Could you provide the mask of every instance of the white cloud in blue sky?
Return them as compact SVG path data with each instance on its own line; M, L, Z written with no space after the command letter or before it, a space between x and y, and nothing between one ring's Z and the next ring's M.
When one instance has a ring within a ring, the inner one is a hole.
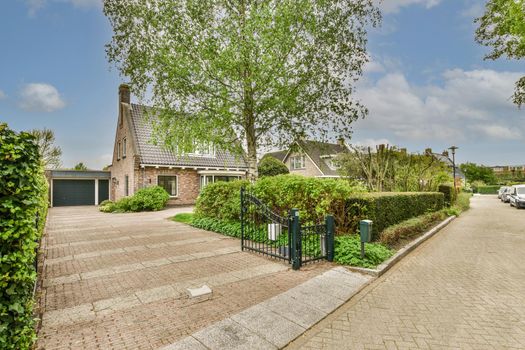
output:
M380 0L376 1L383 12L387 14L391 13L395 13L399 12L402 8L414 5L418 5L423 6L426 8L431 8L439 4L442 0Z
M39 10L43 9L46 5L52 2L59 3L64 3L73 5L74 7L81 8L100 7L102 4L102 0L25 0L28 8L28 14L31 16L35 16Z
M66 104L56 88L50 84L42 83L28 83L21 89L19 105L23 110L31 112L54 112L65 107Z

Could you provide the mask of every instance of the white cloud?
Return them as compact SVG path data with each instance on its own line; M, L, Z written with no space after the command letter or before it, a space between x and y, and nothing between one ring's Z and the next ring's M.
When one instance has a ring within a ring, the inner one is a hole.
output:
M0 100L5 99L7 96L1 89L0 92Z
M384 13L395 13L400 12L401 8L413 5L420 5L426 7L427 9L438 5L442 0L375 0L376 3Z
M473 3L468 6L461 12L461 16L468 18L478 18L482 16L485 8L483 3Z
M30 16L34 16L40 9L44 8L47 4L51 2L64 3L69 4L77 8L81 8L100 7L102 6L102 0L25 0L28 7L28 12Z
M388 73L372 84L368 81L358 89L358 95L369 109L369 116L359 123L360 127L371 130L375 130L382 135L392 135L403 140L440 140L450 142L468 139L478 140L495 139L519 139L523 133L525 125L521 113L509 99L513 92L515 81L523 74L511 72L499 72L491 70L475 70L467 71L458 69L444 71L442 75L443 84L420 86L410 83L402 73Z
M31 83L24 86L20 94L20 100L19 104L22 109L33 112L52 112L63 108L66 104L55 87L51 85L43 83Z

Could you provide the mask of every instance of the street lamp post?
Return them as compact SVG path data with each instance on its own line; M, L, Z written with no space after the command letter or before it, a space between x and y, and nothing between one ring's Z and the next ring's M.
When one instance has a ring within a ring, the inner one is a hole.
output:
M455 193L457 194L456 178L456 174L455 157L455 151L459 148L456 146L453 146L449 147L452 153L453 171L453 180Z

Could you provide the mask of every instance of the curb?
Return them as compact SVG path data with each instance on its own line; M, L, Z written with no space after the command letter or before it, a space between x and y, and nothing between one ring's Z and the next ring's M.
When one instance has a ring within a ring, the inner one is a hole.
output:
M437 225L418 238L408 244L404 247L399 250L396 254L386 261L384 262L375 269L355 267L349 266L345 266L348 270L352 271L371 275L377 277L381 276L405 256L424 242L433 236L455 219L456 219L456 216L451 216L446 219Z

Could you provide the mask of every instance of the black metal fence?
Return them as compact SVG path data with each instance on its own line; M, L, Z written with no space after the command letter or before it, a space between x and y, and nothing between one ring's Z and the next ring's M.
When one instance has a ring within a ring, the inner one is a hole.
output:
M248 250L286 261L292 264L293 269L299 269L303 264L321 260L333 261L334 251L334 236L335 228L333 216L327 215L324 224L302 226L300 222L299 211L295 209L291 209L288 216L282 216L274 212L244 187L241 191L241 244L242 250Z

